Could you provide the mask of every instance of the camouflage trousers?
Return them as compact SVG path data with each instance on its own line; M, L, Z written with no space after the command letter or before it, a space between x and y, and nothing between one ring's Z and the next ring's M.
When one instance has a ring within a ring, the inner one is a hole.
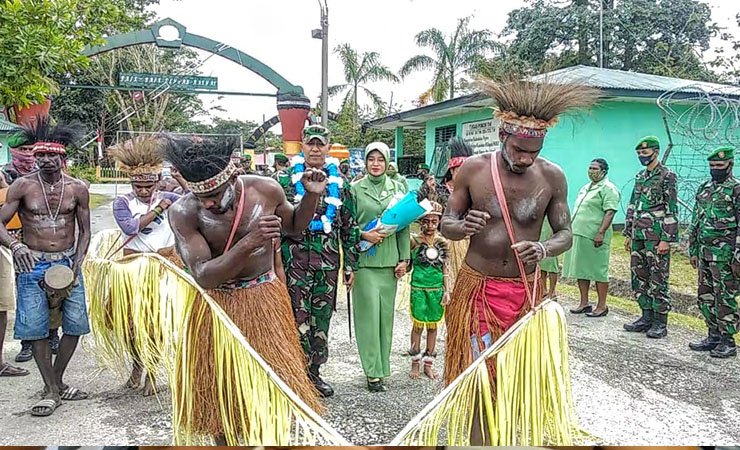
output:
M336 303L337 287L339 270L301 270L288 268L286 275L288 289L291 299L295 318L301 344L306 354L310 365L319 366L326 362L328 358L328 336L332 314Z
M719 330L720 335L735 335L740 328L740 317L737 300L738 282L732 271L730 263L724 262L712 262L700 260L699 267L698 290L698 306L709 329Z
M670 271L670 254L662 255L657 254L658 241L632 241L631 248L631 279L632 289L639 305L642 310L651 310L659 314L667 314L671 309L668 283Z

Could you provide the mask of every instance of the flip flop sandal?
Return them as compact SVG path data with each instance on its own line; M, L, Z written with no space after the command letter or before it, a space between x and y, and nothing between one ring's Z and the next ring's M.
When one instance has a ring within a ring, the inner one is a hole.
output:
M4 363L0 368L0 377L9 377L26 376L31 373L26 369L14 366L8 363Z
M88 393L82 391L73 387L69 387L60 392L60 399L67 401L75 401L84 400L89 397Z
M42 399L34 405L31 409L31 415L36 416L44 417L52 415L55 411L62 403L53 399ZM39 408L42 411L38 411Z

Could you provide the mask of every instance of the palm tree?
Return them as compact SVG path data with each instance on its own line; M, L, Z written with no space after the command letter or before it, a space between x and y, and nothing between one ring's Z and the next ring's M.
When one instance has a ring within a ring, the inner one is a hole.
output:
M358 94L362 91L369 97L376 109L382 110L384 103L379 95L364 86L369 82L382 81L388 81L399 82L398 77L386 66L381 63L379 52L365 52L360 55L349 44L345 43L336 47L334 51L338 54L344 67L345 84L330 86L328 92L330 96L334 96L346 90L346 94L343 102L342 109L350 107L355 119L359 117L359 109Z
M492 39L492 33L488 30L470 30L468 27L471 17L458 19L457 27L454 33L448 37L439 29L433 28L422 31L415 36L416 43L419 47L431 49L435 56L418 55L411 58L404 64L400 71L400 76L404 78L414 71L433 69L434 75L432 86L420 96L418 101L423 103L430 99L436 102L455 97L456 84L464 75L476 70L485 59L488 52L498 50L501 45Z

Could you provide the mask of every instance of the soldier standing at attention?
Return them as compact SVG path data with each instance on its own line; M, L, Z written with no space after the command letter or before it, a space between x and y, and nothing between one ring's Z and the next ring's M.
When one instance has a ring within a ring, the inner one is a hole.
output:
M708 337L698 342L689 343L689 347L696 351L709 351L711 357L726 358L736 355L737 351L733 336L740 330L740 317L736 298L740 273L740 237L737 232L740 221L740 181L733 176L734 156L734 147L720 147L708 156L711 178L700 187L696 196L691 226L689 230L689 252L691 265L698 270L698 305L708 327Z
M631 269L632 287L643 315L634 322L624 325L624 329L631 332L646 332L649 338L661 338L667 336L667 318L671 307L668 286L670 267L670 243L677 242L678 223L676 176L671 170L661 164L658 159L660 144L656 136L648 136L641 139L635 147L640 163L647 168L637 174L626 217L624 233L626 250L631 252Z

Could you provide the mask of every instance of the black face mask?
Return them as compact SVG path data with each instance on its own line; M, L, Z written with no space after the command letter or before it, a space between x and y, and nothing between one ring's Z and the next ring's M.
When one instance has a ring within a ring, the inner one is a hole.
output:
M728 168L720 169L710 169L710 174L713 181L718 182L724 181L728 177L729 173L730 175L731 167L726 167Z
M653 160L655 156L655 154L653 154L649 156L640 156L638 157L640 161L643 166L648 166Z

